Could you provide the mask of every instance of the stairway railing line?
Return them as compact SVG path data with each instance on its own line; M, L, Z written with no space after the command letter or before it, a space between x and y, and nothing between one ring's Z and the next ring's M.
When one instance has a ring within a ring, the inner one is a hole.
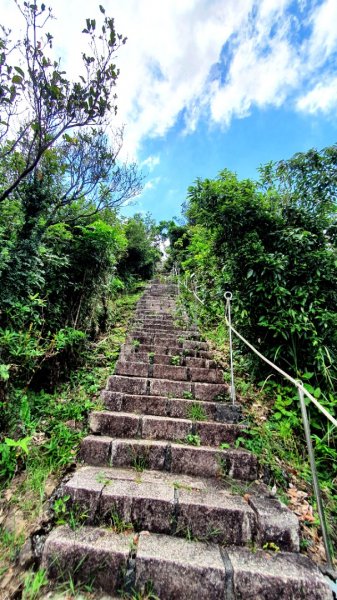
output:
M317 507L322 533L328 567L333 570L331 547L318 478L313 448L311 439L310 426L304 398L305 395L327 419L331 422L334 427L337 427L337 421L315 397L306 389L301 381L297 380L283 370L267 358L258 350L235 329L231 322L231 307L232 293L228 291L223 295L226 303L225 319L229 332L230 356L231 384L231 395L232 403L235 404L234 365L233 353L232 332L236 336L252 351L262 360L275 370L295 386L298 392L300 403L303 425L305 433L308 454L311 467L314 491L316 499ZM191 293L200 304L204 305L204 303L199 297L196 292L198 287L194 273L190 278L193 282L193 288L188 287L188 277L182 281L183 286ZM179 280L179 271L175 266L172 273Z

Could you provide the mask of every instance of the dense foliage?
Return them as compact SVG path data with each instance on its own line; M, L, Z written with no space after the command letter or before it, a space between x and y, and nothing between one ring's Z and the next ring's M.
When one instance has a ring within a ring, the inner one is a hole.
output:
M101 25L94 19L87 19L83 34L88 40L88 50L82 54L83 70L74 81L69 78L60 63L52 58L53 39L45 29L53 13L44 6L21 1L16 3L26 29L25 39L13 41L9 30L0 27L0 394L0 478L10 475L16 468L16 456L27 452L26 428L33 415L48 415L45 404L46 398L74 367L84 363L87 349L104 333L112 329L116 299L123 293L131 292L136 284L151 277L160 254L156 246L156 228L149 216L120 217L118 208L141 191L143 177L135 164L123 164L118 159L123 141L123 130L111 128L111 120L116 112L116 97L113 92L119 72L114 62L116 52L126 41L115 29L114 20L106 16L104 8L100 6Z
M261 181L239 180L235 174L224 169L215 180L198 180L189 190L186 211L188 226L179 240L175 241L173 253L177 254L182 268L188 275L193 272L202 285L200 291L210 304L222 302L223 293L228 289L234 294L233 308L235 321L243 333L266 355L280 364L298 378L309 372L314 373L317 384L332 391L336 380L337 324L336 229L336 204L337 180L336 176L337 148L333 147L319 153L314 151L301 155L296 155L293 159L261 168Z
M187 201L184 208L186 223L183 227L172 223L167 226L168 236L178 234L178 238L172 239L171 260L180 269L181 277L203 302L199 303L182 287L185 306L198 321L208 337L213 336L218 347L224 332L224 293L228 290L233 293L232 316L236 327L255 347L293 376L302 379L308 390L336 417L337 337L337 248L336 243L337 145L320 151L313 150L278 163L270 163L260 169L260 181L240 180L235 173L224 169L215 180L199 179L189 188ZM305 459L304 435L297 393L236 339L234 357L237 390L246 403L250 424L247 436L238 441L258 455L267 466L272 480L286 492L292 473L309 483L311 479L310 469ZM337 480L337 442L335 430L312 404L309 408L315 452L326 504L329 508L331 523L335 520L337 512L336 484Z

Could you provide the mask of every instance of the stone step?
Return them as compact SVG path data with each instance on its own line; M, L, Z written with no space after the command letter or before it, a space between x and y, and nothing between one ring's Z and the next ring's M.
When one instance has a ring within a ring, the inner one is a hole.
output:
M107 410L126 412L131 412L141 414L148 414L178 418L191 418L191 414L205 415L205 418L209 421L213 421L232 423L236 423L242 420L242 411L239 405L234 406L228 402L206 402L187 399L171 398L160 396L134 395L120 392L113 392L106 390L102 390L101 397Z
M283 552L274 553L262 550L253 553L247 548L236 547L225 549L216 544L185 540L165 535L144 533L138 534L117 533L108 529L93 527L84 527L75 531L63 525L50 533L44 546L42 564L49 577L59 581L72 581L109 594L117 593L135 597L157 597L161 600L240 600L247 598L254 600L332 600L332 593L325 579L316 566L307 558L298 554Z
M93 433L82 440L80 457L86 464L61 484L57 497L63 497L67 508L65 515L76 531L66 526L55 529L48 537L44 547L42 565L53 578L83 584L110 596L192 600L242 600L247 597L253 600L333 600L330 588L316 567L299 553L299 520L258 481L259 468L256 456L245 450L230 447L243 429L241 410L229 402L229 389L208 345L194 326L175 318L176 285L165 285L159 280L153 280L139 302L134 316L133 327L122 350L116 369L101 397L107 409L90 414L90 426Z
M159 311L165 309L169 312L168 308L175 308L175 300L172 298L161 299L159 298L144 297L143 299L138 302L138 307L144 309L151 309L155 311Z
M134 377L145 377L178 381L189 381L196 382L217 383L221 384L224 382L223 373L220 369L211 369L192 367L158 364L156 363L152 364L148 363L126 361L122 358L118 360L115 369L115 374L120 375Z
M200 334L197 328L186 321L180 320L178 324L178 322L172 318L162 316L161 318L150 317L142 316L139 314L134 317L133 324L136 328L138 324L142 328L150 328L155 327L166 328L170 328L176 330L187 331L185 330L196 332L194 333Z
M178 336L186 334L189 335L196 335L200 340L202 336L200 334L196 329L192 329L186 325L185 327L178 326L173 323L175 322L170 323L161 321L150 321L148 320L142 321L138 319L133 322L133 330L138 330L141 332L145 332L152 333L156 331L171 333Z
M105 466L142 468L147 469L207 477L230 477L241 480L254 481L258 475L258 466L256 456L247 451L239 449L218 449L213 447L188 445L155 440L139 439L121 439L105 436L89 435L82 440L80 454L80 458L90 466Z
M174 365L179 366L183 366L195 368L212 369L219 368L219 366L215 360L213 360L202 358L198 358L186 356L180 352L177 356L171 356L164 354L158 354L146 352L135 352L134 346L133 348L127 347L127 349L121 350L120 357L121 362L128 360L132 362L142 362L148 364Z
M145 530L218 543L223 545L274 544L283 550L295 552L299 551L299 525L296 516L277 500L254 493L245 498L222 487L216 482L187 477L177 478L169 474L146 471L139 473L131 470L115 469L101 469L93 467L82 467L60 489L59 496L69 497L68 511L74 510L81 511L83 524L106 524L112 526L117 522L131 524L135 531Z
M204 341L204 337L202 336L194 330L185 329L177 328L173 326L162 326L154 324L155 325L145 325L143 326L138 323L130 328L130 334L134 336L141 335L160 335L171 336L176 338L183 337L186 339L193 339L197 340Z
M122 355L130 355L140 353L154 353L161 354L169 356L176 356L181 355L186 357L197 358L202 358L206 359L213 360L213 353L209 351L190 349L183 349L182 347L172 346L168 344L155 345L151 343L152 344L140 344L139 346L134 344L134 340L129 339L123 347L122 351Z
M139 321L143 322L148 320L149 322L153 320L158 323L162 323L163 324L167 323L172 324L174 321L172 315L173 307L168 310L164 310L156 311L152 308L146 309L142 308L134 313L134 318Z
M134 344L136 342L146 345L152 344L153 345L164 345L175 346L182 349L207 350L209 349L207 342L196 340L194 336L178 337L174 334L169 334L157 332L150 333L146 333L134 331L129 334L126 339L126 344Z
M90 415L89 422L89 426L92 433L114 437L125 438L132 438L136 437L140 439L155 440L163 440L186 443L188 436L198 436L199 445L210 446L219 446L223 443L228 444L233 444L237 438L244 431L244 426L239 424L233 424L205 421L198 422L187 419L180 419L163 416L145 415L139 415L127 412L97 411L93 411Z
M227 384L208 383L181 381L177 381L166 379L139 377L134 377L119 375L114 375L108 378L107 389L113 391L139 395L148 395L185 398L208 401L212 401L219 397L229 397L228 391L229 389Z

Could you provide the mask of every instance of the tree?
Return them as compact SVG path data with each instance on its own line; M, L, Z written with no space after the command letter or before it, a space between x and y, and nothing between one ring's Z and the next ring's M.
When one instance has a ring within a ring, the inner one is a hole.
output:
M122 163L117 160L123 141L123 128L114 130L110 140L101 128L97 129L92 128L78 131L76 135L66 137L54 147L47 150L41 159L37 170L25 178L18 187L15 193L18 198L24 199L27 215L29 200L27 193L27 187L32 187L37 190L47 185L49 198L46 205L37 206L33 211L39 210L40 216L44 214L46 226L59 221L73 222L83 217L89 217L101 211L105 208L116 209L128 200L139 194L142 188L143 175L139 171L136 163ZM18 170L17 163L20 158L16 152L0 165L0 179L3 179L14 170ZM75 214L72 208L73 203L77 203ZM78 203L82 204L82 210L78 212Z
M157 246L157 228L154 221L147 215L144 217L138 213L128 220L125 225L125 233L127 241L127 248L125 253L118 266L118 272L122 278L135 277L139 277L143 279L148 279L153 276L155 266L161 257L161 253Z
M26 22L26 34L23 42L10 43L9 32L2 28L0 43L0 105L1 113L0 132L2 139L0 150L0 210L4 216L0 233L5 249L0 255L1 299L11 303L43 288L41 245L49 227L58 223L84 226L95 215L105 209L114 209L140 192L143 178L135 164L120 163L118 159L123 141L123 128L112 130L111 136L107 136L109 115L116 112L114 88L118 73L113 61L114 53L126 39L115 33L113 19L105 16L104 8L100 7L103 22L97 35L95 19L87 19L84 33L89 39L90 54L82 53L84 72L75 83L70 81L58 62L52 61L47 52L52 48L52 36L44 30L53 13L44 6L17 1L17 5ZM9 204L13 205L15 217L15 230L11 231L12 227ZM20 50L22 56L20 66L14 63Z
M16 3L26 23L26 33L23 42L11 42L9 31L2 27L0 41L0 137L2 144L0 151L0 161L16 152L20 155L20 159L12 169L8 181L4 182L0 194L0 202L11 196L25 178L35 171L46 152L59 141L70 142L69 133L91 126L100 126L106 122L108 115L117 111L115 103L116 96L113 92L119 72L113 60L115 54L119 47L126 42L126 38L115 32L114 20L106 16L104 8L100 6L103 22L97 35L96 19L87 19L83 32L89 39L89 53L82 52L83 71L76 82L69 80L58 61L53 60L47 53L52 47L53 38L45 29L47 21L52 17L51 8L47 10L44 4L26 2L22 4ZM19 49L21 53L21 60L18 65L13 62Z
M248 180L239 180L235 174L226 170L221 172L216 180L199 180L189 190L189 202L186 213L189 219L190 243L186 253L191 256L181 264L187 269L193 268L207 289L221 300L226 289L232 290L234 296L233 313L235 321L245 336L262 350L265 355L277 361L295 376L300 378L306 371L315 373L317 383L324 387L334 387L337 376L335 361L337 354L337 294L335 228L334 169L325 169L322 165L315 175L316 192L309 187L313 175L310 169L307 182L305 173L312 159L311 152L277 166L264 171L269 177L267 186ZM319 154L326 159L330 154L328 148ZM326 195L321 192L323 184L329 191ZM196 250L201 254L196 261ZM207 256L215 257L207 261ZM206 288L204 298L208 298Z
M331 217L336 214L337 178L337 144L319 150L311 149L305 153L297 153L289 159L276 162L271 162L261 166L259 170L261 175L260 185L271 197L275 196L277 200L277 206L284 208L297 207L306 210L307 214L326 219L331 223Z
M184 251L189 245L189 230L187 225L177 225L174 219L167 221L161 221L157 227L159 235L163 242L168 241L167 251L168 255L168 259L165 263L166 270L171 270L175 263L181 263L185 257Z
M106 208L115 209L138 194L142 189L143 176L139 171L136 163L121 163L117 161L123 142L123 128L115 129L109 140L103 129L93 129L80 131L75 137L68 137L57 150L59 163L58 169L61 191L53 208L53 219L57 218L57 214L62 208L62 220L74 222L74 218L65 207L69 207L72 203L85 198L83 209L81 213L76 215L76 219L91 216Z

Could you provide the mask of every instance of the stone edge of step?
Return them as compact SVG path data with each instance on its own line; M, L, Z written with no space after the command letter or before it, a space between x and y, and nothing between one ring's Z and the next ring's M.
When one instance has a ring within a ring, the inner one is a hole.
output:
M146 470L143 475L132 470L113 468L82 467L60 488L58 496L70 496L70 501L86 509L87 515L84 523L91 525L104 523L111 518L111 506L117 506L120 519L134 524L141 522L142 528L161 533L183 536L187 526L193 536L227 544L244 545L250 543L262 546L271 542L284 551L299 552L299 523L295 515L277 499L264 492L258 487L250 493L242 495L210 481L187 477L176 477L169 473L158 473ZM220 524L224 519L225 529L220 531ZM198 514L201 518L201 524L196 523ZM213 533L208 530L211 526Z
M332 600L332 593L324 577L310 559L299 554L287 553L273 553L262 550L253 553L247 548L229 547L225 549L217 545L185 540L164 535L143 532L136 536L116 533L99 528L86 527L76 533L64 525L52 531L46 541L42 557L42 567L46 569L50 577L67 579L70 568L77 567L77 579L88 581L93 574L96 578L96 583L106 592L139 590L144 591L147 582L151 579L154 592L164 599L173 598L178 590L184 590L184 598L195 597L216 600L221 597L234 600L246 597L248 583L250 598L267 598L273 600L292 598L309 598L317 600Z

